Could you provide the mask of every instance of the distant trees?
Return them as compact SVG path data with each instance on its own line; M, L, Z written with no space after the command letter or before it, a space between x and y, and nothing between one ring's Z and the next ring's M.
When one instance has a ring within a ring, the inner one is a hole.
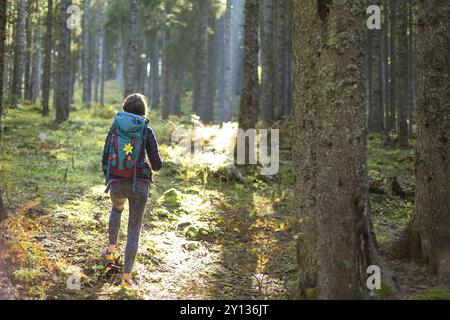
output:
M365 2L380 6L382 14L382 29L366 30L367 37L366 48L366 81L368 113L368 128L370 132L384 133L386 137L386 144L392 146L394 141L399 146L405 147L409 145L409 138L413 138L413 124L416 100L415 61L415 42L416 34L415 11L416 5L415 1L383 0Z
M300 287L302 292L315 286L319 299L363 299L366 267L371 264L373 244L370 229L370 216L368 202L366 158L366 111L364 107L364 95L362 73L362 36L361 21L364 7L361 2L335 1L331 7L324 1L305 1L293 1L294 31L293 43L294 60L293 161L296 178L295 193L299 222L299 235L298 252ZM346 41L335 41L336 34L341 35Z

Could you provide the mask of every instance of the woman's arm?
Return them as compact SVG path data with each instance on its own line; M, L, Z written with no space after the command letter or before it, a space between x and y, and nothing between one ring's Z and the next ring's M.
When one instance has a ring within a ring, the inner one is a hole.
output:
M104 149L103 148L102 165L104 175L106 175L106 167L108 164L108 154L109 150L107 149L109 140L110 140L112 134L112 130L110 129L105 140Z
M163 165L159 152L158 142L157 141L153 131L151 128L147 128L146 133L147 137L146 151L153 171L159 171Z

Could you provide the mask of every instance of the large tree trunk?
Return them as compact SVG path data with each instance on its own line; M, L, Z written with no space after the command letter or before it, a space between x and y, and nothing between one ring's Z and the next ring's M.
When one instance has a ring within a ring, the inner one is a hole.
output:
M258 105L258 56L259 52L258 31L259 20L258 22L259 0L245 0L245 26L244 49L243 72L243 90L240 104L239 123L239 127L245 131L249 129L255 129L256 125Z
M408 227L393 251L399 256L408 256L417 261L424 261L428 264L430 273L437 277L439 284L450 288L450 165L449 157L450 145L450 120L448 116L450 112L450 82L442 80L450 78L450 35L448 31L450 27L450 8L447 0L439 0L432 3L420 1L418 6L417 69L418 88L417 97L417 132L416 155L416 183L415 212Z
M408 136L409 138L407 119L407 91L408 87L407 70L407 63L408 61L406 52L407 48L407 2L404 0L398 0L396 7L396 28L394 31L396 34L396 52L394 52L397 64L395 68L396 88L396 102L398 110L398 117L397 119L398 123L397 128L398 146L408 146Z
M49 116L49 104L50 88L51 70L52 48L53 19L53 0L48 0L48 8L46 20L46 32L44 40L44 59L42 79L42 116Z
M17 100L22 98L22 89L24 69L24 59L25 37L25 31L26 9L26 0L18 0L18 11L16 23L16 29L14 45L14 50L13 59L14 59L12 80L11 95L11 104L16 104Z
M364 297L366 268L372 261L374 243L372 238L368 200L366 158L366 111L364 103L364 87L362 77L362 23L365 11L362 2L350 1L305 1L293 1L294 7L294 98L293 115L294 121L293 144L294 168L296 176L296 198L300 224L298 254L301 291L316 286L319 299L359 299Z
M60 6L59 29L59 38L57 64L58 80L55 85L57 94L56 117L56 122L61 123L69 118L70 95L71 69L71 30L67 26L67 20L71 14L67 14L67 9L71 4L71 0L61 0Z

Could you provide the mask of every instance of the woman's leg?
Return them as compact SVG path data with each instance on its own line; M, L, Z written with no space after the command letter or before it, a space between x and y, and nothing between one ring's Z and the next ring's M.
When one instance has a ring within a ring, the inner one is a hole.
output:
M121 215L124 209L124 205L126 201L127 197L127 191L126 189L127 185L126 181L117 181L112 184L110 194L112 202L112 208L109 220L109 229L108 227L109 234L109 246L116 246L121 223Z
M136 189L135 193L131 192L129 199L129 217L128 226L127 243L125 253L124 274L128 275L131 274L135 259L138 249L140 233L144 214L145 208L147 202L149 191L149 183L145 181L137 181Z

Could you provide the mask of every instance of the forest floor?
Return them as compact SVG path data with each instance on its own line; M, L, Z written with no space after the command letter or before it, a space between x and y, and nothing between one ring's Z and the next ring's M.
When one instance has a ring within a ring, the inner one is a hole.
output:
M116 110L110 108L73 111L69 121L57 127L50 118L42 119L36 106L27 106L23 108L9 109L4 117L2 169L8 182L5 198L10 216L0 227L0 278L8 278L9 289L0 289L0 298L47 299L294 299L297 283L295 214L292 208L294 178L290 162L288 125L281 128L281 172L269 181L251 171L244 174L244 183L230 175L222 158L208 152L187 158L180 149L170 144L170 133L176 128L190 128L196 119L173 119L164 123L153 117L150 123L159 139L165 166L156 176L146 211L134 276L139 286L137 290L124 290L119 287L128 213L125 208L120 236L119 257L115 267L104 269L100 254L106 243L110 201L104 186L100 165L100 158L105 136ZM369 159L372 211L378 241L382 245L396 239L413 211L413 149L391 149L384 147L382 137L372 135L369 140ZM410 277L421 273L415 269L399 277L403 299L429 290L430 285L426 280L414 282ZM203 145L215 145L224 141L232 130L231 126L215 126L202 128L199 137ZM80 287L70 285L77 279L81 279ZM406 269L397 264L398 272Z

